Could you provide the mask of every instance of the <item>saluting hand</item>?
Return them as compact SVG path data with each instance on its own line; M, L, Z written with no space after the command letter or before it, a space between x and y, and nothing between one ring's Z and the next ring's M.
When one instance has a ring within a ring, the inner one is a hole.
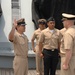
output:
M15 20L14 18L14 23L13 25L16 29L17 23L16 18Z

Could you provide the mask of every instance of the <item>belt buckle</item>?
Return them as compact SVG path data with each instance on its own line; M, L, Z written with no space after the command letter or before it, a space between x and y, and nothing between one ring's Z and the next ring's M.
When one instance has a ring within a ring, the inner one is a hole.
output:
M51 50L54 51L54 49Z

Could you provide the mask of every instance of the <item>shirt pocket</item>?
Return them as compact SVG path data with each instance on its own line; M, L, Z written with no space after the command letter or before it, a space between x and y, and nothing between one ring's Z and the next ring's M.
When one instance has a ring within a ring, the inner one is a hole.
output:
M57 39L60 37L57 35L53 35L52 38Z
M20 38L18 41L18 44L23 45L25 44L25 39L24 38Z
M44 42L45 44L49 44L51 39L50 37L45 37L45 41Z

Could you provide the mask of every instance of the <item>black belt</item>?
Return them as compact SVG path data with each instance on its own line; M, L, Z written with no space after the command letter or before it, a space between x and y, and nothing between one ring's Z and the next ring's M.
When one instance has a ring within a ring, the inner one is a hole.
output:
M43 49L43 52L41 52L45 55L52 56L58 56L59 50L57 49Z
M44 47L44 50L50 51L54 51L59 49L45 49Z

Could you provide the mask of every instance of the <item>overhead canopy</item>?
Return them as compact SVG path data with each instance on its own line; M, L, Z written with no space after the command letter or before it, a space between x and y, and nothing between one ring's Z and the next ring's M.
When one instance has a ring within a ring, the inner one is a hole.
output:
M38 19L43 18L47 19L52 16L53 17L55 18L56 22L56 28L61 29L63 26L61 21L62 17L62 13L65 12L66 13L70 13L75 15L75 7L74 9L75 5L75 0L32 0L32 20L35 24L35 27L38 28L37 21Z
M2 11L1 4L0 5L0 17L2 15Z

